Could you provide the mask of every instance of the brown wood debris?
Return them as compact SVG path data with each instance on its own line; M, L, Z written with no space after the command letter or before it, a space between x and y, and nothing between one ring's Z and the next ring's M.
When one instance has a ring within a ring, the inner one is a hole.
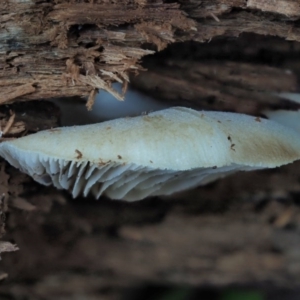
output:
M10 102L16 99L24 100L66 96L80 96L85 95L96 89L104 89L112 93L119 99L123 99L123 95L119 94L110 87L112 82L117 81L122 82L125 87L128 80L128 73L143 69L139 65L139 60L145 55L155 53L150 49L141 48L146 42L154 44L160 49L164 48L167 44L175 41L174 35L176 30L185 31L195 27L195 22L187 18L176 3L165 4L161 1L144 1L140 2L122 1L115 3L96 1L91 2L81 1L74 3L67 1L50 1L42 4L38 3L33 5L29 2L20 2L10 0L0 4L0 34L2 42L0 46L0 84L4 90L0 99L1 103Z
M17 246L12 244L12 243L5 241L0 241L0 253L7 252L11 252L19 250Z
M288 1L279 0L275 1L263 0L248 0L246 6L248 8L260 10L264 12L269 12L274 13L281 14L288 17L299 17L300 15L300 8L299 1L296 0Z
M230 13L234 9L250 9L266 12L278 14L281 18L290 17L295 17L300 16L300 9L298 0L251 0L244 1L246 0L204 0L200 1L198 0L194 1L190 0L187 1L183 0L179 0L185 10L194 18L201 18L210 17L211 12L212 13L217 16L221 15L225 13Z
M42 2L28 2L12 0L7 0L0 3L0 82L1 90L0 103L58 97L86 96L94 90L104 89L112 93L119 99L123 99L123 95L118 93L111 88L111 83L117 81L126 86L129 74L143 70L138 61L144 56L162 50L169 44L182 41L195 41L206 42L218 36L238 36L243 33L248 32L264 35L278 36L288 40L300 41L299 27L293 22L300 14L298 1L283 0L269 1L216 0L208 1L195 0L166 3L160 0L123 1L73 1L61 0Z
M53 103L44 101L40 101L36 102L21 102L3 106L0 107L0 134L1 132L0 141L8 139L22 136L25 134L39 131L40 130L53 128L58 126L59 122L59 110Z

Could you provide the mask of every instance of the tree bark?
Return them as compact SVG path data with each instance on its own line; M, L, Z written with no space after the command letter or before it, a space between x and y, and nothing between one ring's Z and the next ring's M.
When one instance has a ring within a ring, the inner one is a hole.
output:
M104 89L114 94L117 98L122 99L121 95L111 89L110 83L116 81L122 82L125 88L128 81L128 73L140 70L139 60L143 56L155 52L142 48L143 44L154 42L159 48L163 48L169 43L175 41L175 30L190 31L194 24L179 8L179 4L165 4L160 1L146 2L120 1L116 3L98 1L35 1L31 0L23 1L10 0L0 3L0 20L1 30L0 61L1 65L0 82L1 90L0 103L12 102L16 99L28 100L55 97L85 96L95 89Z
M110 84L115 81L121 82L126 90L129 73L142 71L139 61L144 56L162 50L170 43L188 41L206 42L221 36L236 37L242 33L249 32L264 35L278 36L288 40L299 41L300 32L296 21L300 14L300 10L297 1L232 1L182 1L167 3L159 0L153 1L139 0L133 1L125 0L116 2L104 1L79 1L59 0L55 1L15 0L7 0L0 3L0 83L1 89L0 104L14 101L89 95L92 103L95 89L104 89L112 93L119 99L123 97L111 88Z
M243 34L237 39L217 38L208 43L202 43L188 42L171 45L165 50L154 56L149 56L144 59L143 66L147 68L147 72L141 72L138 76L132 75L131 82L133 86L147 94L167 102L171 105L179 105L192 107L196 109L231 111L259 115L266 109L282 108L287 109L298 109L299 105L286 101L280 94L286 92L295 92L299 91L300 64L298 59L300 50L298 42L287 41L277 37L265 36L253 34Z

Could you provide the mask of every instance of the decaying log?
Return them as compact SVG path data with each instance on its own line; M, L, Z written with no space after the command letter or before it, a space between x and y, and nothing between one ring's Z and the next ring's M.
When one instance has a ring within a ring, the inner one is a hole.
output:
M297 1L247 1L235 0L219 1L180 1L167 4L160 0L152 1L143 0L103 1L98 0L90 1L82 0L78 1L60 0L43 1L29 0L5 0L0 3L0 84L1 90L0 103L45 98L94 95L94 89L104 89L114 94L118 99L122 99L122 95L115 92L110 86L111 82L118 81L126 87L129 73L136 72L142 69L138 61L144 56L162 50L170 43L189 40L205 42L219 36L235 36L248 32L264 35L278 36L288 40L300 41L300 32L296 21L300 14Z
M173 105L181 105L200 109L232 111L257 115L261 114L264 109L276 108L295 109L299 106L287 102L278 94L288 92L299 92L299 80L300 70L299 57L300 47L298 42L288 42L280 38L262 36L251 34L243 34L237 39L230 40L218 39L213 40L209 43L203 44L191 42L183 44L175 44L170 46L158 55L145 58L143 65L148 72L141 72L139 76L131 75L131 82L133 86L147 94Z
M293 0L183 0L173 1L151 0L5 0L0 2L0 129L3 139L58 126L59 110L49 102L28 100L77 96L89 97L89 108L91 108L96 92L103 88L122 100L123 94L112 90L111 82L121 82L125 93L128 82L156 97L172 103L200 108L228 110L258 114L266 107L285 105L273 94L279 92L292 92L298 89L300 41L299 19L300 15L299 1ZM4 239L12 244L1 244L12 251L15 242L21 251L2 255L0 281L6 279L0 290L0 297L15 299L52 299L58 297L69 299L98 299L119 299L129 285L142 283L167 284L183 284L195 286L216 286L250 284L257 286L274 285L296 289L300 280L299 245L300 212L299 207L300 184L299 163L279 169L233 176L190 192L162 199L151 199L135 203L114 202L103 199L97 202L92 199L71 200L68 194L41 186L0 160L0 238L6 232ZM141 63L142 57L156 54L147 58Z
M66 194L60 194L51 188L41 188L26 177L7 167L6 171L12 182L10 186L12 193L20 192L22 186L26 196L27 206L19 200L14 203L7 221L7 239L17 242L20 250L14 254L3 255L2 269L10 275L0 291L0 296L23 297L49 299L63 295L68 298L83 295L89 299L99 296L109 299L125 299L119 297L115 298L110 293L124 293L127 287L147 283L160 284L174 284L196 286L223 286L229 284L250 284L262 287L274 286L296 288L300 280L299 253L299 228L300 220L299 197L299 162L279 169L233 175L212 185L165 199L153 199L132 203L117 201L86 199L71 200Z
M104 89L111 92L110 83L118 80L125 86L128 81L128 72L141 69L138 63L142 56L153 53L153 51L142 48L143 44L154 41L158 48L162 48L170 42L175 41L174 35L175 29L192 30L194 22L188 19L179 8L179 4L165 4L160 1L154 3L123 1L112 3L97 1L90 2L82 1L71 2L67 1L16 1L11 0L0 3L0 68L0 78L1 94L0 103L10 102L17 98L24 100L69 96L80 96L92 93L94 89ZM122 95L114 92L117 98L122 99Z
M143 73L136 77L132 77L132 82L134 86L156 98L167 100L170 104L187 106L200 109L230 111L252 114L260 114L265 108L282 105L282 100L275 94L281 92L291 92L297 90L297 77L291 72L277 68L254 64L215 60L200 62L185 60L166 59L163 64L149 63L148 71Z

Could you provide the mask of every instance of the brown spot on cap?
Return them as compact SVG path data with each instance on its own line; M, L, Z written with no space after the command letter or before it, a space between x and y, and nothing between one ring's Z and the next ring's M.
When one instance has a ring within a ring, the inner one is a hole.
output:
M147 121L151 121L151 117L150 117L146 115L146 116L143 117L143 120Z
M98 164L98 166L103 166L107 164L108 163L104 162L100 157Z
M118 155L118 159L122 159L122 156L120 155Z
M256 117L255 120L257 122L261 122L261 118L260 117Z
M76 159L81 159L83 155L82 152L81 152L77 149L75 150L76 154Z

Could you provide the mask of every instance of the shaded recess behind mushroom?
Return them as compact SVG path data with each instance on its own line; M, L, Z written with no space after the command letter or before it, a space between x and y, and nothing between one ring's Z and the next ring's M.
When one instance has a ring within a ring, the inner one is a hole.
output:
M102 194L114 199L122 199L130 201L143 199L148 196L166 195L205 184L219 178L240 170L251 170L277 167L294 161L300 158L300 141L298 132L271 121L240 114L217 112L201 112L182 107L176 107L133 118L123 118L92 125L56 128L0 144L0 154L14 166L33 177L37 181L46 185L52 184L60 189L66 189L72 192L73 198L83 193L84 197L92 193L98 199Z

